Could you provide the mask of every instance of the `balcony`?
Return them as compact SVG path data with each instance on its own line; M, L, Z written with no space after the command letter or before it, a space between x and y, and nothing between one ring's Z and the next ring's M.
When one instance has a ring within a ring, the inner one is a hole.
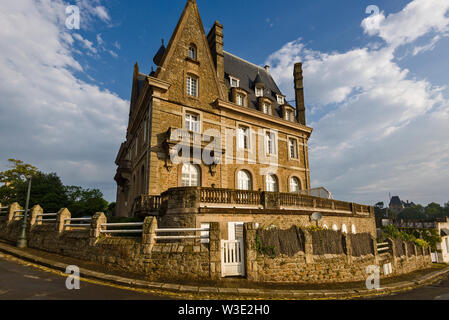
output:
M249 191L230 189L223 189L200 187L183 187L170 189L159 196L141 196L136 200L134 212L139 212L139 214L161 215L169 211L176 212L174 211L189 209L190 213L212 211L216 209L250 210L254 213L263 213L262 210L287 211L291 213L295 211L299 214L305 212L320 212L324 214L337 214L370 217L374 217L374 208L366 205L352 203L300 194L257 191Z

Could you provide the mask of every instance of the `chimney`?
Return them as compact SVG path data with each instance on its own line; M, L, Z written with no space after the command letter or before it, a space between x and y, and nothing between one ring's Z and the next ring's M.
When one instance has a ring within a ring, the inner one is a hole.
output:
M269 73L270 66L269 65L265 65L265 67L264 67L267 73Z
M207 37L209 45L219 81L224 83L224 59L223 44L224 46L223 37L223 25L220 24L219 21L215 21L215 22L210 31Z
M303 79L302 63L296 63L294 66L294 84L296 104L297 117L297 121L301 124L306 125L305 110L304 94Z

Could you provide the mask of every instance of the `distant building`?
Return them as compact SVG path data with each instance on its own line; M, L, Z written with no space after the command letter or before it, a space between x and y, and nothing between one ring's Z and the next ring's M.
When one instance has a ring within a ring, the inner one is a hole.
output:
M410 207L415 206L415 203L407 201L405 202L401 200L400 200L399 196L394 196L390 198L389 208L391 212L397 214L404 209Z

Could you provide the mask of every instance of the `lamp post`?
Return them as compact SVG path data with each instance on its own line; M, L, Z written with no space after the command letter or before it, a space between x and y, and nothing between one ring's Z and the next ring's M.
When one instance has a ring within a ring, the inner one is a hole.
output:
M26 232L28 213L29 207L29 203L31 187L31 182L32 178L31 175L28 179L28 186L26 202L23 220L22 221L22 226L21 233L18 240L17 245L17 247L22 248L26 248L27 246L27 241Z

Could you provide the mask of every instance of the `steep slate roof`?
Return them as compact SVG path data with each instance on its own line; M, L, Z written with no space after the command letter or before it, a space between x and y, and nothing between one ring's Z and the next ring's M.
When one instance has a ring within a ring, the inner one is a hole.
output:
M240 80L240 88L241 88L248 92L248 99L249 103L248 107L254 109L258 109L257 98L255 94L255 88L254 86L256 78L259 76L262 81L265 85L264 93L264 97L270 98L274 103L275 115L282 117L280 105L277 103L276 94L282 95L282 94L272 77L265 69L240 58L232 54L225 51L224 54L224 61L225 83L228 88L231 88L229 76L232 76Z
M400 200L399 196L393 196L391 199L390 203L390 207L392 205L396 205L401 206L402 204L401 200Z

